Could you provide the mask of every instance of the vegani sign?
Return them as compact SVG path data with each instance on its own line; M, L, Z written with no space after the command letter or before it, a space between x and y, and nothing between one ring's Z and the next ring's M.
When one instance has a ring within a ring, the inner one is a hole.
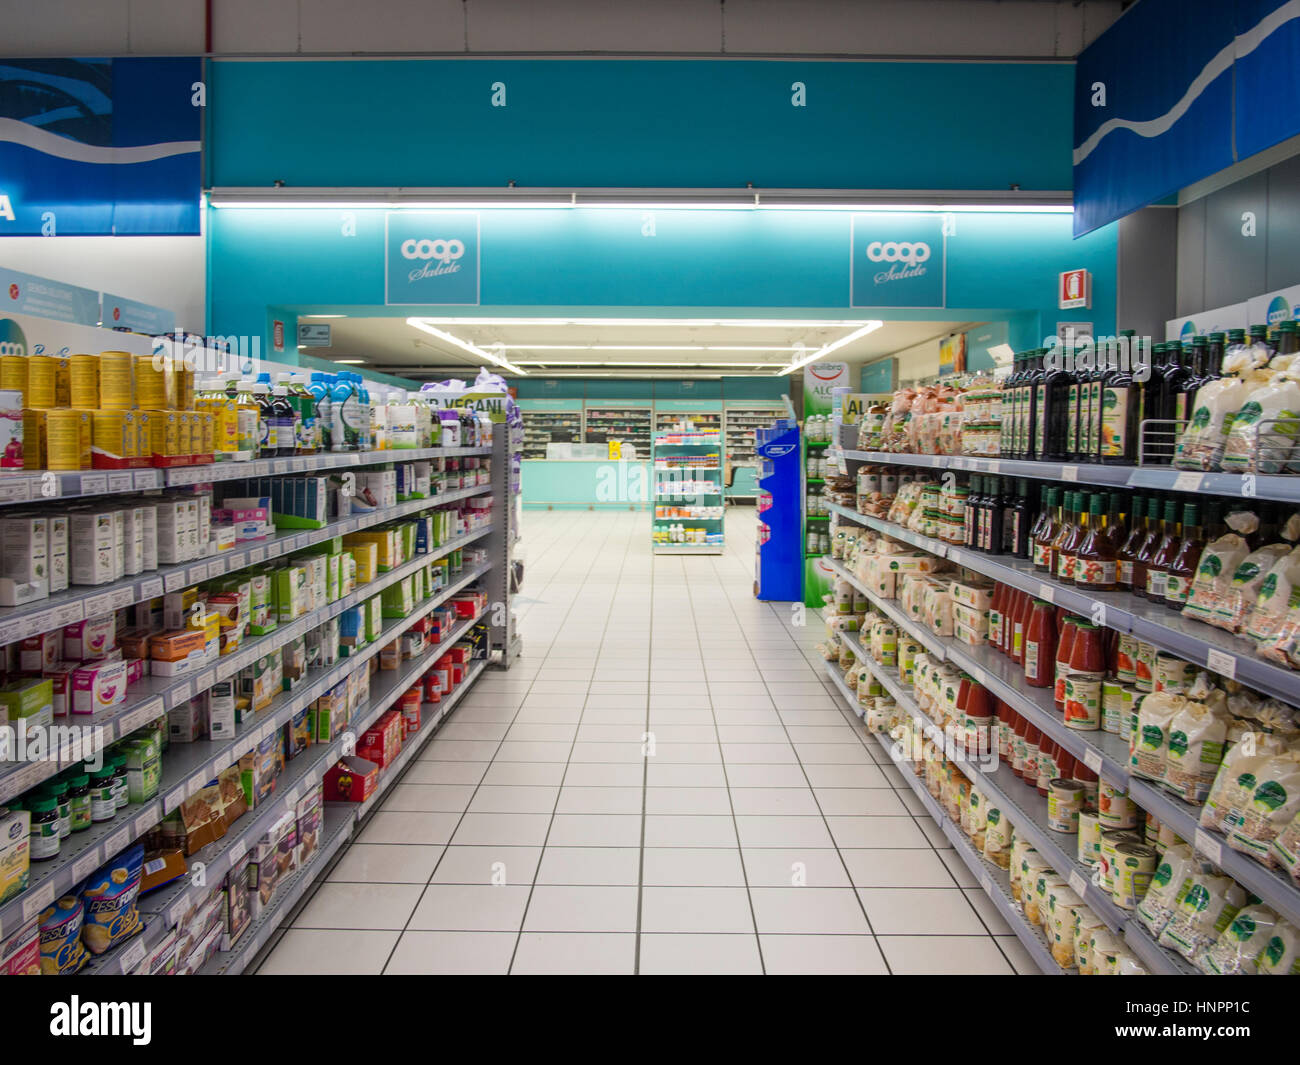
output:
M890 307L905 308L942 308L945 304L946 240L942 215L925 213L866 213L852 215L851 238L850 306L854 308Z

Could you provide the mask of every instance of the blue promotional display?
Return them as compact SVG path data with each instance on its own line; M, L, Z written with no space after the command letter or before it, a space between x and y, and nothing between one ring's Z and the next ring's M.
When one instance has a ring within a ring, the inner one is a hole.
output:
M204 100L200 59L185 58L52 59L0 59L0 235L194 235L200 233L201 135Z
M793 420L781 419L771 427L758 429L756 448L760 464L759 474L758 533L756 547L755 592L758 599L767 601L798 602L803 599L803 573L804 567L801 496L802 486L802 453L799 428Z

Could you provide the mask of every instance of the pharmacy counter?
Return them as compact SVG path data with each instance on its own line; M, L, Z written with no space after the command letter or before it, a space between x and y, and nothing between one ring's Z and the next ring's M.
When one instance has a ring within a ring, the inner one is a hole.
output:
M648 511L653 497L654 487L650 461L602 460L563 460L527 459L521 462L523 506L528 509L579 509L610 508Z

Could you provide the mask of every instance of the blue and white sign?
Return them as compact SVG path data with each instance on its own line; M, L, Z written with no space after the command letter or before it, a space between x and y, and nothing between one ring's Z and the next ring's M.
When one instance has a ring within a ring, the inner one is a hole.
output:
M854 308L890 307L895 308L941 308L945 306L946 240L942 215L927 213L865 213L853 215L851 222L850 306Z
M91 326L98 326L100 318L100 294L96 291L0 267L0 315L25 314L58 321Z
M128 58L110 59L0 58L0 235L197 235L200 231L201 136L204 96L201 59L194 57Z
M122 332L131 332L153 336L173 333L177 325L175 313L169 309L157 307L111 293L105 292L102 296L101 318L103 327Z
M402 306L455 305L478 305L480 301L480 216L478 212L393 211L385 215L385 304Z

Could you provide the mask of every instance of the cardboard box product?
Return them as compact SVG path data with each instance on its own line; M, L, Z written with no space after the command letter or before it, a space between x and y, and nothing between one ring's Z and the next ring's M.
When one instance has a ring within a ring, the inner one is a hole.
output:
M383 626L382 601L381 596L377 595L369 599L362 605L366 630L366 637L368 642L377 642L382 636Z
M17 729L20 718L24 720L29 731L35 728L47 728L53 724L53 690L51 680L47 678L18 678L0 685L0 703L6 707L9 725Z
M157 796L161 779L161 741L156 732L143 731L133 735L125 744L128 794L130 803L142 803Z
M73 715L88 715L104 712L125 701L127 686L125 661L105 661L83 665L75 669L71 675L72 700L71 711Z
M208 734L208 706L206 692L199 695L182 701L168 711L168 735L171 743L188 743L200 741Z
M197 672L207 663L207 641L205 632L194 630L182 630L165 632L153 635L150 639L151 674L159 676L176 676Z
M30 857L29 853L30 831L30 813L25 810L0 808L0 904L27 891L29 881Z
M377 785L380 767L373 762L358 756L344 756L325 773L324 780L324 798L326 802L363 802L373 794Z
M251 664L239 672L239 693L248 697L255 712L260 711L270 704L276 693L280 690L275 674L279 659L279 652L271 652L258 658Z
M105 658L118 644L116 637L116 618L112 613L94 618L88 618L65 626L62 631L62 659L74 662Z
M407 616L414 610L415 598L411 577L404 577L396 583L385 588L381 594L381 617L400 618Z
M280 766L280 752L281 738L278 731L260 742L255 749L242 757L239 764L245 800L250 808L255 809L266 802L273 793Z
M234 862L223 881L222 890L222 933L220 951L231 951L252 922L252 892L250 888L251 873L250 868L252 860L251 854L245 853L241 858Z
M0 517L0 584L0 605L17 605L34 599L47 597L50 589L48 548L48 520L43 517Z
M293 621L307 613L307 570L301 566L291 564L273 571L272 595L275 616L279 624L286 624Z
M387 767L395 760L401 749L402 731L401 713L390 709L384 713L374 727L367 730L358 738L357 751L358 756L373 762L382 767Z
M297 861L300 867L312 858L319 846L321 829L323 822L323 789L319 785L298 802L295 809L298 848Z
M364 585L374 580L379 570L379 551L378 544L372 541L363 541L350 536L344 539L350 541L347 545L347 552L352 557L355 568L355 576L354 580L357 585Z
M216 681L208 691L208 705L209 735L213 741L232 739L235 735L237 722L236 709L236 681L232 678Z
M71 712L71 674L79 667L76 663L60 662L42 672L42 678L50 680L52 688L52 712L55 719L67 717Z
M69 531L67 515L58 514L47 517L48 544L49 588L51 594L68 589L70 582Z
M40 962L40 917L36 916L20 926L4 939L0 941L0 975L12 976L27 975L41 975Z
M63 645L62 633L58 630L28 637L22 640L19 646L19 668L23 673L41 674L46 670L54 667L61 661Z
M296 714L284 727L284 756L286 761L290 761L306 751L312 742L311 731L311 724L308 720L309 710L305 708Z
M278 626L277 614L272 604L272 577L270 573L254 570L249 577L250 606L249 611L249 633L256 636L266 635L276 630Z

